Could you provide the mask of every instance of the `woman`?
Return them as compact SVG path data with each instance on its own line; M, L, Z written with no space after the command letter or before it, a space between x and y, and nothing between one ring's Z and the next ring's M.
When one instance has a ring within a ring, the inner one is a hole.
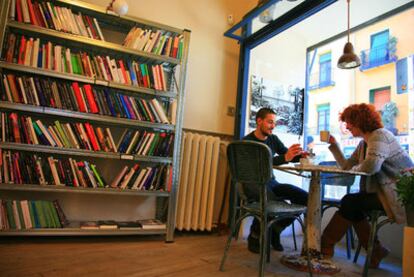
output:
M398 223L405 223L405 212L397 198L395 190L396 186L396 179L402 169L413 167L412 161L391 132L383 128L380 116L373 105L365 104L354 104L347 107L339 116L340 121L345 122L347 128L354 137L362 137L361 141L349 159L344 158L335 138L330 135L329 142L329 148L339 165L343 169L364 172L370 175L361 177L360 192L345 195L342 199L340 207L324 230L321 240L321 251L324 256L332 257L334 253L334 245L341 239L348 228L352 225L357 233L361 245L366 249L370 232L370 225L366 217L366 212L372 210L384 210L389 218ZM370 265L371 268L378 268L381 261L389 252L376 238Z

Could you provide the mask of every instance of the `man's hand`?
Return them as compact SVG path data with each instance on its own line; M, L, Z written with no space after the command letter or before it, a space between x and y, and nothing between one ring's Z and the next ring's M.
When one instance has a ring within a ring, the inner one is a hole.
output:
M286 162L290 162L295 156L302 154L302 148L300 144L292 144L294 145L290 146L286 154L285 155L285 160Z
M330 144L336 144L337 142L334 136L330 135L328 142Z

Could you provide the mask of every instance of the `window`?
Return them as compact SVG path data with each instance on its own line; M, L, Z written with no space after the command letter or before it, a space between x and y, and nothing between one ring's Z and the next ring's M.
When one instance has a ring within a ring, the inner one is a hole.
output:
M318 119L318 126L317 133L318 133L322 130L328 130L329 132L330 113L330 104L325 104L321 105L318 105L317 109Z
M390 93L390 87L386 87L384 88L374 89L370 90L370 103L374 105L377 111L378 111L382 110L383 106L391 100Z
M371 45L369 58L370 64L374 65L377 64L381 64L385 61L387 60L388 52L389 30L387 30L371 35Z
M331 84L331 52L324 54L319 57L320 72L319 75L319 87L322 87L327 86Z

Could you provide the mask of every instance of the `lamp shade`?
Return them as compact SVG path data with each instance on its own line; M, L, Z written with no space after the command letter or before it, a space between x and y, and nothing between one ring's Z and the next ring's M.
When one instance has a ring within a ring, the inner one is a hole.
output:
M120 15L123 15L127 14L128 10L128 5L126 1L124 0L115 0L112 5L113 9L113 11Z
M360 58L354 53L354 49L352 43L348 42L344 45L344 50L342 56L339 58L337 66L342 69L351 69L357 67L359 67L361 64Z

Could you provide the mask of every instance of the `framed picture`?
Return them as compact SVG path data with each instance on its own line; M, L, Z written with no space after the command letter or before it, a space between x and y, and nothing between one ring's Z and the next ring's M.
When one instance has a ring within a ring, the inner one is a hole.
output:
M258 76L252 75L251 84L251 102L249 120L249 127L253 130L256 126L255 118L258 110L264 107L273 109L276 113L277 122L275 128L277 132L282 132L300 135L303 133L303 121L304 99L304 89L292 86L285 86L275 81L270 80L266 80Z

